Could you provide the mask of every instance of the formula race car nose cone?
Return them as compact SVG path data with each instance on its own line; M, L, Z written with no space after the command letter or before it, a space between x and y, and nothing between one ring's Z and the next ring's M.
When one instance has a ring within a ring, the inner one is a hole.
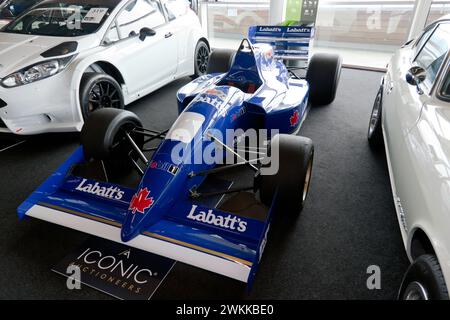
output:
M150 195L151 191L146 187L140 189L133 197L130 203L128 214L126 218L125 222L122 228L121 236L123 241L128 241L132 239L139 232L140 228L139 228L148 213L149 208L151 208L155 202L153 197Z

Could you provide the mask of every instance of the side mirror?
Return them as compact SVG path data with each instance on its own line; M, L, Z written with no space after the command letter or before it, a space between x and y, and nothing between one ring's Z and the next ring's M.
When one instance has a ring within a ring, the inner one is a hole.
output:
M144 28L141 29L139 33L139 39L142 41L144 41L147 37L152 36L154 36L156 33L156 31L152 29L144 27Z
M418 66L414 66L409 69L406 75L406 80L408 84L412 85L417 87L417 90L419 94L423 94L423 92L419 85L426 80L426 70L423 68Z

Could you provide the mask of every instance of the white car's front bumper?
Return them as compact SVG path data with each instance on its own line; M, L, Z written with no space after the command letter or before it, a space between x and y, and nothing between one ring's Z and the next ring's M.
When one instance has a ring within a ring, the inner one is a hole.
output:
M80 131L82 127L83 123L77 98L78 90L72 83L72 74L71 70L64 70L64 71L52 77L26 85L21 86L14 88L5 88L0 85L0 132L6 132L23 135L29 135L50 132L63 132Z

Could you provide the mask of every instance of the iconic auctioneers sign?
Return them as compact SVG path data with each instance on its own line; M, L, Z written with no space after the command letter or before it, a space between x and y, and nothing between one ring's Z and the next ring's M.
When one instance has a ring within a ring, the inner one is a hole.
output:
M94 237L91 237L82 245L66 257L55 267L52 270L57 273L68 277L67 284L69 289L75 290L83 286L83 284L101 291L120 299L145 300L150 299L171 269L174 265L176 261L110 241Z

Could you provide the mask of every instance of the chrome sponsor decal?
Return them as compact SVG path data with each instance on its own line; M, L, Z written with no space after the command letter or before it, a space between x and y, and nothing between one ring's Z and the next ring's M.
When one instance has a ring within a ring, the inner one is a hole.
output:
M405 214L401 201L402 200L398 197L396 197L395 201L398 209L399 219L400 217L401 224L405 232L409 231L408 230L408 228Z

